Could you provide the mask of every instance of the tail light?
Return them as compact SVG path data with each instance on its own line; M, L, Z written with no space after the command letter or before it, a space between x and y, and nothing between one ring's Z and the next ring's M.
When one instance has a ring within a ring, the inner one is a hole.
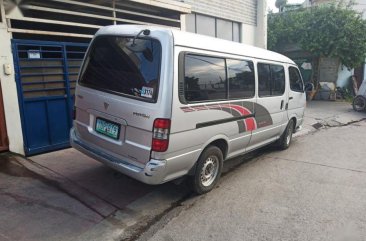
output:
M152 151L160 152L164 152L168 149L169 141L169 136L171 123L170 119L155 119L154 121L153 128L152 147Z

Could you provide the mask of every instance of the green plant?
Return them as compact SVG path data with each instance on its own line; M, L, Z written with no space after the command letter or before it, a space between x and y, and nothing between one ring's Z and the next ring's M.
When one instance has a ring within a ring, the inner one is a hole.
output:
M351 91L349 86L345 87L342 88L342 89L345 101L350 102L352 102L354 97L355 96L351 93L353 92Z
M366 57L366 20L362 20L362 14L352 9L352 5L341 4L330 4L287 12L276 14L271 13L268 17L268 48L275 51L280 51L286 44L296 44L303 50L309 53L314 57L313 62L313 66L317 68L320 57L330 57L339 58L343 65L350 69L360 66L364 61ZM316 75L313 80L316 85ZM315 74L318 69L314 69Z

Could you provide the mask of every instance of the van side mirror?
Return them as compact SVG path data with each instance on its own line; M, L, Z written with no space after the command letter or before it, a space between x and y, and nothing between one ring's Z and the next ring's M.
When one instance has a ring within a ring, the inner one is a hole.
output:
M314 84L312 83L307 83L305 86L305 91L308 92L309 92L314 90Z

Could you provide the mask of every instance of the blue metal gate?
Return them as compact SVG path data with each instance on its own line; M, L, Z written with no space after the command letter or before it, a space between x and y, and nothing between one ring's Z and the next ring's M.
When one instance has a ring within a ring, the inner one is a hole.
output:
M72 117L75 86L80 66L88 45L84 43L71 43L21 40L13 40L12 44L19 102L20 108L25 151L26 155L32 155L40 153L64 148L69 146L69 131L72 125Z

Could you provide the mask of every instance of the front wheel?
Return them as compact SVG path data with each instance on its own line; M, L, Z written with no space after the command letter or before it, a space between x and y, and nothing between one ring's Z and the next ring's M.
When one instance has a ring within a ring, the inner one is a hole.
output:
M360 96L356 96L353 101L353 109L356 111L361 111L366 110L366 98L362 96L358 95Z
M209 146L204 150L199 159L197 163L195 174L190 179L192 189L198 194L202 194L206 193L210 191L214 188L218 181L221 175L222 168L223 162L223 156L222 152L218 147L214 146Z
M288 124L284 132L281 136L277 143L279 148L283 150L287 149L290 145L292 140L292 135L294 131L294 121L291 119L288 123Z

